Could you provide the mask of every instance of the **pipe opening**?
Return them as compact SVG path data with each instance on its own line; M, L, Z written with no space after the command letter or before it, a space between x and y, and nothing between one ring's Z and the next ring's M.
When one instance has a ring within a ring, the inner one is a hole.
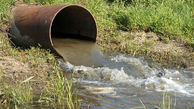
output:
M66 60L75 65L98 66L102 65L101 64L102 57L100 51L97 46L95 42L96 41L97 31L96 24L94 19L90 12L86 9L82 7L75 5L71 5L64 8L58 12L56 16L55 16L51 26L51 42L52 40L53 47L59 55L63 57L64 60Z
M85 40L96 41L97 30L95 21L93 17L90 12L86 9L80 6L75 5L71 5L64 8L60 11L57 14L54 19L52 23L51 32L51 39L54 38L73 38Z
M94 19L90 12L86 9L80 6L76 5L47 5L43 6L24 6L16 8L13 11L14 18L12 27L11 28L13 34L18 37L12 37L19 45L30 47L28 46L35 46L39 44L44 48L49 49L54 52L60 56L65 60L75 65L101 66L102 57L100 51L97 46L96 42L97 30L96 24Z

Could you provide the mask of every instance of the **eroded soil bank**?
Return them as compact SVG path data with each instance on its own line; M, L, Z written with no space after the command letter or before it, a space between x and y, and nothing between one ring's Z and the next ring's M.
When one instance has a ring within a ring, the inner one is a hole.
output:
M16 95L23 93L24 95L29 93L24 93L24 91L37 94L44 92L45 87L48 87L51 92L46 96L47 98L46 102L55 101L55 100L49 98L58 97L54 92L58 92L53 89L59 89L59 88L50 84L50 83L54 83L59 84L64 86L63 82L58 83L59 77L58 79L57 73L63 74L66 73L57 66L59 57L55 56L48 51L37 48L32 47L31 49L24 50L11 45L12 42L10 41L5 32L9 23L8 17L10 13L7 12L3 18L2 22L4 22L1 27L0 40L0 104L12 103L16 100L22 100L24 99L17 99L13 98L18 96ZM103 28L102 23L100 23L98 33L98 37L97 42L98 44L104 52L120 52L134 56L145 56L147 60L152 60L158 63L167 68L182 68L193 69L194 63L194 50L190 47L183 41L174 40L170 38L151 32L137 31L122 31L115 28L113 29ZM26 83L30 83L28 90L20 88L19 86L25 86ZM24 104L30 102L33 98L26 98L23 102ZM96 14L97 22L102 20ZM95 9L93 8L88 5L89 9ZM11 2L10 2L10 5L16 4ZM82 1L84 5L86 3ZM6 7L5 10L9 10ZM92 11L96 13L96 10ZM64 90L64 87L60 88ZM64 91L60 92L64 94ZM103 21L105 19L102 17ZM23 92L20 90L24 90ZM16 92L17 94L13 93Z
M160 63L163 67L170 68L187 68L194 67L194 51L191 47L187 47L187 46L184 42L180 41L178 42L174 40L171 40L162 36L152 32L136 31L127 32L123 31L106 31L106 29L102 35L101 33L99 38L98 36L98 40L97 43L99 43L104 51L109 52L121 52L129 54L133 56L143 56L147 57L148 60L151 60ZM107 34L109 34L109 37L103 37Z

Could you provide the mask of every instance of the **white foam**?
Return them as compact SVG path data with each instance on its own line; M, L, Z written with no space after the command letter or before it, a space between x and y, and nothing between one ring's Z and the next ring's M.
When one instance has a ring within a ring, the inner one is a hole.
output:
M169 91L176 92L184 94L188 96L194 96L194 88L190 85L186 83L181 83L180 81L176 81L171 78L173 77L168 77L164 76L162 77L153 76L143 79L133 79L133 81L131 82L134 86L139 87L144 87L146 89L155 89L157 91ZM166 74L168 75L172 75L172 73L170 74ZM178 74L180 73L175 72ZM170 73L169 71L168 73Z
M95 68L83 66L74 66L68 62L64 62L66 63L59 63L62 69L67 72L71 72L70 71L75 73L78 74L81 72L85 74L87 74L88 79L91 80L106 80L118 82L126 82L129 78L129 77L124 71L122 67L119 71L119 69L111 69L107 67L101 67Z
M116 56L111 58L112 61L119 62L123 62L130 63L136 65L141 65L142 67L142 63L140 59L132 57L127 57L124 55L118 55Z
M124 62L139 66L138 68L141 68L144 75L145 76L136 78L131 75L128 73L126 73L122 67L119 69L113 68L113 69L106 67L100 67L96 68L83 66L75 66L69 63L70 62L60 63L60 64L65 71L70 72L74 72L77 77L81 79L80 82L84 82L90 84L98 84L102 85L107 83L111 83L108 85L111 86L110 84L115 84L117 83L122 84L122 83L135 86L135 87L139 87L151 90L162 91L171 91L181 93L190 96L194 96L194 88L190 84L180 80L182 80L186 79L178 70L174 70L164 69L165 76L159 77L157 75L160 71L154 68L150 68L148 65L143 63L140 59L132 57L127 57L124 55L119 55L114 57L110 59L116 62ZM83 75L87 75L88 76L83 76ZM101 93L105 93L107 92L103 92Z

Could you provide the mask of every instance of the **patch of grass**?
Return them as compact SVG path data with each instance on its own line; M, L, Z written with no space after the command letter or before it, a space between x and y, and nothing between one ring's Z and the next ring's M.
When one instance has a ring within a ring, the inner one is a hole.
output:
M169 43L169 41L170 41L168 37L162 36L160 36L160 39L165 43Z
M143 42L143 45L147 48L148 48L155 43L153 42L155 41L151 40L149 41Z
M117 24L119 29L126 31L128 31L130 28L130 23L131 25L130 21L131 22L128 15L126 13L122 12L117 12L116 14L120 17L113 17L113 18Z
M22 1L26 3L47 4L78 4L83 6L89 9L94 16L97 22L99 35L98 40L99 44L107 49L110 45L110 49L121 52L129 53L133 55L148 55L154 59L162 62L168 59L173 62L172 57L177 57L178 60L180 56L178 56L167 54L158 54L150 53L149 48L153 43L153 41L143 43L144 46L135 44L129 40L135 38L129 34L123 35L119 32L120 30L128 32L136 30L151 31L156 33L162 36L161 39L167 42L173 39L177 40L181 40L187 44L190 47L194 48L193 25L193 1L191 0L0 0L0 29L4 31L4 27L9 26L10 16L10 10L11 6L14 6L17 1ZM64 105L69 108L76 108L80 107L79 101L74 94L72 88L72 81L69 81L59 74L62 73L59 68L56 67L56 59L54 55L50 53L50 51L41 49L38 47L33 47L25 50L12 46L10 41L6 34L1 31L0 34L0 57L5 57L12 58L20 62L21 65L24 64L30 69L28 73L36 77L36 78L40 84L45 85L41 91L43 91L40 100L44 102L53 103L53 105L58 105L56 104ZM4 89L6 97L9 103L22 104L28 103L32 101L31 88L35 88L34 87L18 84L16 83L12 84L8 82L7 85L10 86L14 85L19 87L12 87L0 86L1 89ZM13 81L12 77L6 78L0 76L2 82L4 80ZM5 72L10 74L12 76L12 72ZM26 77L26 75L22 75L21 77ZM189 58L193 56L188 55ZM22 78L20 80L16 80L21 82ZM0 75L2 74L0 69ZM24 92L21 90L27 90ZM56 76L51 76L54 74Z
M168 36L172 39L176 39L187 40L187 44L193 42L193 32L192 27L193 29L192 12L192 5L193 1L191 0L184 1L182 0L152 0L131 0L131 1L126 7L123 2L118 2L120 3L114 2L111 6L112 9L109 12L109 13L115 21L118 26L119 29L126 30L140 30L151 31L162 34L166 36Z
M52 91L57 91L56 94L57 95L50 93L50 96L45 97L52 98L53 96L54 100L57 96L57 101L53 101L56 103L52 103L56 105L61 105L62 104L72 109L79 108L81 107L81 103L75 100L78 100L71 97L75 96L74 95L72 91L72 81L68 81L63 77L58 77L62 73L61 68L57 67L57 61L53 53L52 55L49 50L45 50L40 48L41 47L32 47L29 49L22 49L18 48L11 44L11 42L7 36L5 32L4 28L0 28L1 29L0 34L0 57L2 57L3 61L6 62L5 58L6 59L8 59L17 60L18 64L22 66L22 65L26 65L26 68L24 68L22 72L15 70L13 73L11 68L7 70L6 69L2 69L3 67L4 66L0 66L0 87L1 91L3 94L2 98L0 98L0 101L3 101L4 104L1 104L1 106L9 107L11 105L24 105L33 103L35 99L33 98L37 98L37 95L33 95L36 94L40 92L45 93L46 90L43 90L40 88L46 89L46 86L51 86L53 87L47 90L47 91L51 90ZM3 27L9 25L10 15L10 10L9 10L11 6L15 5L15 4L17 0L0 0L0 8L1 6L0 15L0 26ZM19 0L28 3L32 2L34 3L49 4L53 3L53 0ZM33 76L35 80L31 82L27 83L22 83L23 80L27 78L24 77L30 77L28 76ZM1 76L3 71L4 73L5 71L6 70L6 73L4 76ZM50 75L54 75L58 73L58 76L50 76ZM16 75L15 79L13 79L12 75ZM14 63L10 64L12 67ZM25 69L29 69L28 71L25 71ZM67 102L65 102L61 100L65 100ZM40 86L38 85L36 84L40 84ZM46 84L45 86L43 85ZM63 88L64 90L61 89ZM64 95L66 96L61 96Z
M5 95L3 97L4 100L6 100L7 104L12 104L10 103L14 104L18 104L18 105L31 103L32 101L32 88L30 83L27 83L23 84L19 84L15 86L11 85L13 86L7 85L7 89L6 87L3 91Z
M15 59L22 64L27 64L29 67L31 71L30 71L26 74L22 75L22 73L18 72L16 73L21 76L22 76L22 80L12 80L12 77L6 76L1 79L1 85L0 87L5 95L3 96L3 100L6 100L6 104L16 105L18 104L20 105L32 103L34 99L33 98L38 96L33 94L35 89L37 88L36 83L32 82L32 87L27 84L20 84L25 78L28 74L34 75L37 80L39 81L38 83L43 85L46 84L45 86L39 86L44 88L44 90L39 90L43 93L41 94L40 101L42 98L43 104L48 103L49 99L53 101L49 103L53 105L51 106L63 105L69 108L74 109L78 109L81 107L81 103L78 100L74 95L72 87L72 81L67 81L66 77L61 77L62 72L58 66L57 68L57 64L56 59L53 54L50 53L50 51L42 49L35 47L31 47L30 49L26 49L14 48L9 42L9 41L8 37L7 37L2 34L0 38L0 43L4 43L0 45L0 53L1 51L0 57L4 57L2 58L3 60L5 56L6 57ZM12 75L12 72L6 72L7 74L11 73ZM56 74L58 75L56 76L52 76ZM3 83L7 85L2 85ZM3 73L1 72L0 72L1 75ZM43 100L43 99L47 99L48 100Z
M53 4L55 0L21 0L25 3L33 3L44 4L42 5L47 4Z
M16 0L0 0L0 9L1 7L0 12L0 26L4 26L2 25L6 23L10 20L10 10L8 10L12 7L11 6L15 4Z
M44 87L43 93L42 93L39 101L41 102L43 102L41 101L46 102L55 106L56 105L62 105L62 106L67 108L70 109L77 109L81 108L81 104L76 95L77 94L74 94L72 87L72 80L67 80L67 78L63 77L58 71L57 76L59 78L55 79L57 78L51 78L51 81L48 81L45 88Z

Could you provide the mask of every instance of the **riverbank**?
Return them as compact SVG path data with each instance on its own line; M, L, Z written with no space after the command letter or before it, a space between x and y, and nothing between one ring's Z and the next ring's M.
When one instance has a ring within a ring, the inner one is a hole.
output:
M29 3L38 5L43 4L78 4L88 8L95 17L98 27L98 33L97 42L102 50L105 52L121 52L135 56L145 56L149 59L159 63L165 67L176 68L185 68L194 66L193 35L192 29L193 24L192 19L192 1L179 1L167 0L162 3L158 0L153 1L149 0L146 2L141 0L137 2L133 1L121 2L117 1L105 0L68 0L64 1L58 0L6 0L0 0L1 13L0 16L0 30L1 28L0 37L0 105L7 106L10 104L15 104L19 105L24 104L33 104L32 101L39 101L39 103L55 106L60 105L70 106L75 108L80 106L79 101L76 97L76 95L72 95L71 82L69 82L62 76L64 73L57 65L57 61L58 57L53 55L49 51L34 47L24 50L13 46L9 40L6 30L9 28L10 19L10 9L18 4L25 3L29 4ZM37 97L39 98L33 96L38 94L42 96ZM61 102L65 100L67 102Z
M194 53L192 48L190 48L186 47L184 43L180 43L175 40L163 39L161 39L161 36L157 35L158 34L152 32L138 31L132 31L128 32L117 30L114 32L110 32L104 31L102 35L98 38L98 42L101 46L105 52L120 52L132 55L133 56L145 56L146 60L150 60L158 63L162 66L166 68L176 68L180 69L185 68L189 68L194 66ZM108 34L111 36L105 37L104 38L104 34Z
M174 0L160 1L130 1L126 0L122 1L107 0L101 1L98 0L94 1L87 0L85 1L69 0L65 1L55 0L50 1L50 0L43 1L39 0L38 1L24 0L16 3L19 4L26 3L37 4L78 4L83 6L89 9L94 16L97 22L98 30L97 42L101 47L101 49L105 52L109 51L114 52L116 51L126 53L135 56L145 56L152 60L157 62L161 64L165 67L174 68L185 68L194 66L194 40L192 28L193 23L192 20L192 1L177 1L172 4L169 4ZM5 32L6 28L5 24L9 24L9 11L5 10L9 8L1 8L3 9L1 17L2 21L1 26ZM8 2L2 2L2 4L7 4L11 6L14 6L16 2L15 0L11 0Z
M98 22L99 30L98 42L102 47L105 51L116 51L125 53L130 54L134 56L145 56L150 59L161 64L165 67L172 68L185 68L194 66L194 36L192 31L192 27L193 23L191 19L192 13L191 7L192 1L175 1L171 0L161 1L156 0L140 1L133 1L123 0L123 2L108 2L108 7L103 5L107 3L99 3L101 7L104 6L104 10L98 9L99 12L105 13L105 15L97 14L99 15L94 14Z

